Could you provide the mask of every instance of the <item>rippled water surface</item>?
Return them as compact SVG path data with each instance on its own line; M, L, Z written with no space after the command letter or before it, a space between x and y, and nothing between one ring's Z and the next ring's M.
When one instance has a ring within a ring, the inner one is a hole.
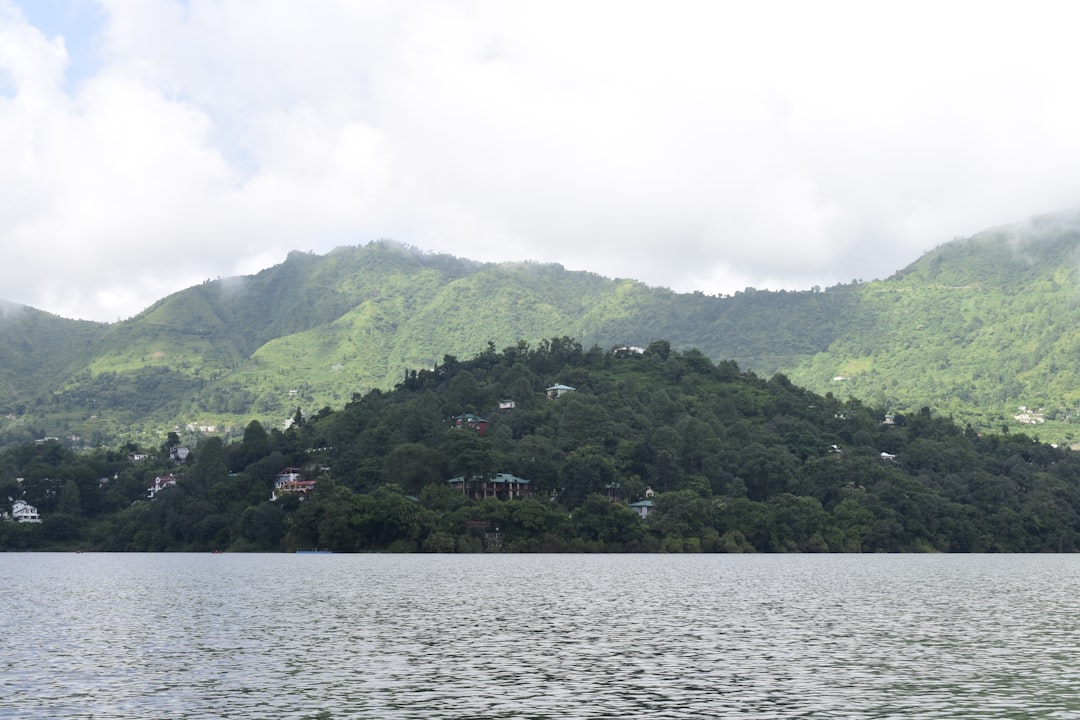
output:
M0 554L0 717L7 718L718 718L1080 718L1080 556L595 556L185 555Z

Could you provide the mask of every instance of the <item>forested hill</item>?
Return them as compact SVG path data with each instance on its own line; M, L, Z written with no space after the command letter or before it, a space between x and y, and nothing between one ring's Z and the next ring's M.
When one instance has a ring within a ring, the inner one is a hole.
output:
M177 428L188 443L208 435L238 434L251 418L279 428L300 407L309 413L340 408L357 393L392 388L408 371L432 367L446 354L469 358L492 343L497 348L554 337L575 336L587 347L643 346L664 337L677 349L696 348L715 361L731 360L765 378L779 371L813 391L861 399L905 414L927 405L979 430L1025 431L1048 440L1072 443L1080 416L1080 300L1077 296L1080 224L1075 216L1057 215L946 243L890 278L802 292L744 290L730 297L685 294L547 264L489 264L420 252L389 241L340 248L324 256L292 252L284 263L251 276L209 282L166 297L132 319L110 325L69 321L28 309L0 313L0 351L7 360L0 368L0 444L57 436L78 447L127 441L150 442Z
M644 352L591 350L564 338L485 351L466 362L447 355L435 368L410 374L391 392L372 391L336 411L325 410L282 431L250 422L237 443L206 438L182 464L170 458L175 436L161 446L77 454L53 441L20 445L0 454L0 498L31 503L41 513L42 523L0 522L0 548L29 549L290 551L301 547L346 551L663 551L667 552L1076 551L1080 548L1080 455L1013 434L982 436L924 408L910 415L809 392L780 375L764 380L730 362L715 363L698 351L675 352L666 341L653 342ZM517 484L499 497L479 498L499 474ZM150 500L146 490L156 481L161 490Z

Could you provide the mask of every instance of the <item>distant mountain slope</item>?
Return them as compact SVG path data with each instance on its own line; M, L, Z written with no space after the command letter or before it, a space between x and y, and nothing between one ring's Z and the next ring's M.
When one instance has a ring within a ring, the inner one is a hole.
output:
M569 335L588 345L645 344L663 337L680 346L694 346L716 358L734 358L770 373L825 348L833 341L838 319L856 311L851 293L741 293L733 298L683 295L630 280L611 279L550 264L523 263L483 264L444 255L425 254L386 240L359 247L342 247L324 256L292 252L284 263L251 276L204 283L166 297L132 319L106 327L93 350L67 354L70 372L52 374L50 386L29 413L44 433L78 435L93 443L116 436L148 442L177 426L241 427L254 417L279 426L299 408L339 407L355 394L396 385L410 370L433 367L447 352L469 358L492 343L498 348Z
M1080 220L1060 214L944 244L887 280L838 286L811 292L744 291L727 298L677 292L537 263L479 263L445 255L426 254L389 241L340 248L324 256L292 252L284 263L251 276L208 282L164 298L136 317L113 325L73 322L25 308L0 325L6 392L0 399L6 419L0 441L23 440L27 432L80 436L88 443L124 438L155 445L176 426L217 433L257 418L279 428L300 407L307 413L344 404L357 393L394 387L408 371L440 364L445 353L470 358L492 344L498 349L568 335L586 346L645 345L662 338L678 348L694 347L716 360L735 359L741 367L767 377L780 370L815 392L855 397L903 411L930 405L978 428L1025 427L1014 416L1039 424L1034 430L1044 439L1072 440L1074 416L1080 420L1080 302L1077 269L1080 256Z
M107 332L105 324L65 319L36 309L0 301L0 409L5 414L22 415L44 403L44 394L88 357L93 357Z
M864 284L859 289L862 323L849 323L827 350L789 370L792 379L820 392L828 389L905 409L921 404L933 406L980 426L1010 425L1026 406L1035 431L1071 440L1070 423L1079 419L1080 401L1080 224L1075 216L1057 215L987 232L940 246L888 280Z

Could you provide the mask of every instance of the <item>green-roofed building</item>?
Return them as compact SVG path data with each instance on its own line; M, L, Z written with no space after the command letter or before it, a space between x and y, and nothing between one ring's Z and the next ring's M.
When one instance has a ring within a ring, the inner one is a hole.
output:
M493 497L502 500L528 498L533 496L531 481L506 473L500 473L490 478L475 477L468 481L462 476L452 478L447 481L452 487L460 489L462 493L471 499L480 500Z
M628 504L631 509L632 509L643 519L647 517L654 507L654 503L652 499L648 499Z
M557 384L545 389L548 398L552 399L556 399L568 393L574 392L576 389L567 385Z

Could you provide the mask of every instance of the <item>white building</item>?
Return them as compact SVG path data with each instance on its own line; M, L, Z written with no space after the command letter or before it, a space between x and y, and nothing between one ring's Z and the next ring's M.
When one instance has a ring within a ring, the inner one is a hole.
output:
M148 486L147 495L149 499L153 500L159 492L166 487L175 486L177 481L175 476L171 475L159 476L155 477L154 481Z
M17 522L24 523L35 523L40 522L40 517L37 508L27 503L23 500L17 500L13 502L12 511L12 519Z

